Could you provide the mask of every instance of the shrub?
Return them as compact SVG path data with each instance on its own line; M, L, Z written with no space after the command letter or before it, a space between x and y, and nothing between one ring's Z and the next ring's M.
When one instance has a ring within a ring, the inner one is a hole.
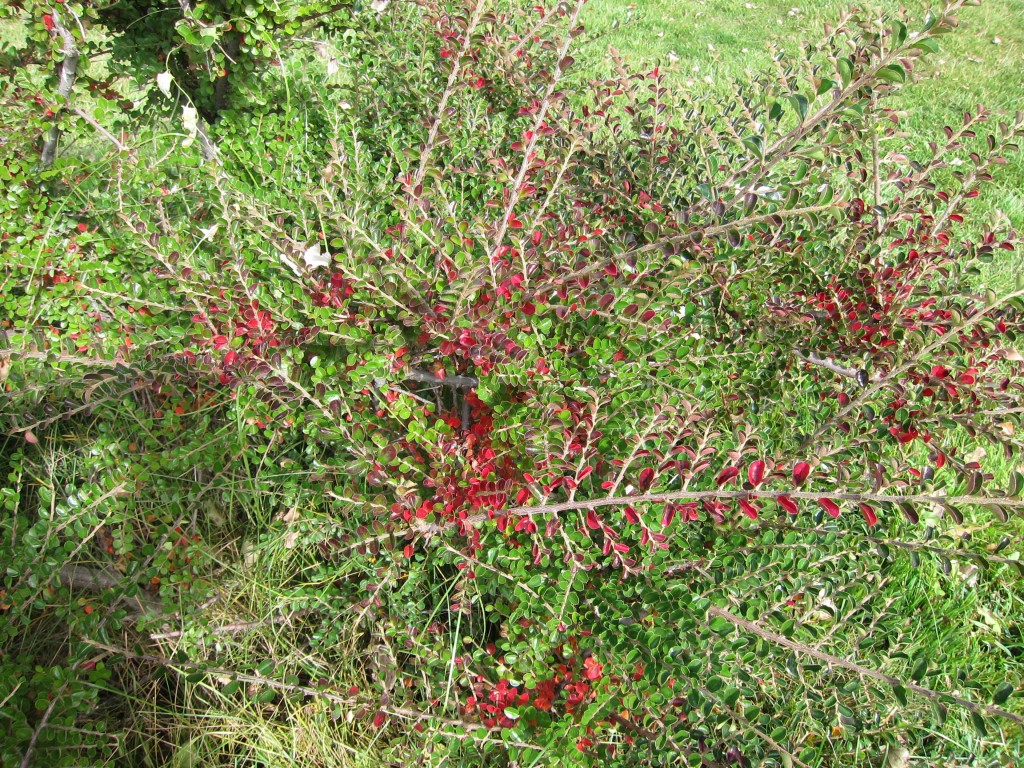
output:
M94 749L119 725L101 691L144 687L157 669L160 705L172 712L236 705L269 722L296 715L309 701L394 756L422 752L430 762L847 765L866 749L914 747L934 758L963 758L967 724L978 760L992 758L1023 720L1011 617L999 622L984 664L969 669L961 626L923 615L913 569L994 614L998 590L1018 598L1019 557L1006 551L1019 524L1020 334L1024 288L1001 297L978 290L971 268L1019 238L970 226L968 207L1024 127L980 108L943 130L920 158L889 150L901 119L885 102L954 23L962 1L938 7L919 25L846 14L823 40L727 98L674 91L660 69L581 83L571 53L583 3L543 9L423 1L323 44L345 53L349 75L321 88L308 71L267 80L268 104L224 113L211 133L224 164L204 164L191 142L140 124L126 151L106 156L109 138L33 171L35 127L10 129L5 238L7 468L3 675L20 710L7 721L15 760L79 739ZM279 602L245 622L212 623L210 610L239 611L253 577ZM288 622L262 661L234 633ZM5 100L25 111L33 82L12 72ZM251 579L224 576L219 562L256 569ZM332 681L356 657L364 680ZM1001 464L977 449L984 443L1006 454ZM221 758L244 753L244 744L223 743Z

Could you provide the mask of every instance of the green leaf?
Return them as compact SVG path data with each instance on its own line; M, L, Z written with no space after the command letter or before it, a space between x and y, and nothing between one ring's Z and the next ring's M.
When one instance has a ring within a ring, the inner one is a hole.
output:
M921 658L916 662L911 671L911 678L916 682L920 682L924 677L927 671L928 664L926 658Z
M987 736L987 727L984 719L981 714L975 712L971 712L971 722L979 736L983 738Z
M800 119L801 124L805 119L808 111L809 103L807 98L801 94L797 93L789 96L789 100L793 105Z
M896 64L892 64L877 71L876 75L880 79L889 83L904 83L906 79L906 74L904 69L900 66Z
M736 702L740 699L741 691L735 687L728 687L722 695L722 699L725 705L731 708L735 706Z
M894 694L896 698L902 706L907 706L908 700L907 691L905 687L897 683L892 685Z
M851 60L847 58L841 58L837 60L837 65L842 83L843 87L845 88L849 85L853 78L854 70L853 64Z
M259 693L254 697L254 701L261 704L269 703L274 700L277 694L276 690L270 688L266 688Z
M911 47L924 51L927 53L932 54L940 52L941 48L937 41L933 38L923 38L915 42Z
M999 686L994 693L992 699L993 704L998 705L1004 704L1013 694L1015 690L1014 686L1007 682Z

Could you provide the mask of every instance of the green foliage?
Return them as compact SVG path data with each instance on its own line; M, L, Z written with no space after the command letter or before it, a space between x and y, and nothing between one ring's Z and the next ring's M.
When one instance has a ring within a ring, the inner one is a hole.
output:
M885 151L900 122L886 101L951 24L960 2L933 11L920 23L845 15L826 38L747 87L708 97L672 89L662 71L618 71L570 91L582 4L537 10L435 2L388 10L348 8L291 44L310 8L196 4L170 34L146 4L72 9L89 33L119 49L109 88L171 72L190 102L218 124L200 141L198 125L79 92L47 117L39 85L65 58L28 46L23 70L4 69L3 329L4 495L1 635L7 760L78 764L115 738L121 760L276 761L285 720L337 739L302 738L309 762L332 762L337 743L353 745L353 764L422 757L431 764L846 765L905 743L937 760L996 759L1024 721L1020 702L1019 477L977 448L994 445L1011 463L1019 447L1023 292L977 295L977 265L1020 244L1016 234L972 230L968 206L1017 142L1024 122L975 109L916 158ZM207 74L230 57L228 33L245 33L248 58L229 105ZM52 119L67 149L49 166L35 154ZM140 700L155 701L153 721L130 713ZM284 65L253 76L272 49ZM960 612L929 613L939 599ZM53 19L32 32L46 42Z

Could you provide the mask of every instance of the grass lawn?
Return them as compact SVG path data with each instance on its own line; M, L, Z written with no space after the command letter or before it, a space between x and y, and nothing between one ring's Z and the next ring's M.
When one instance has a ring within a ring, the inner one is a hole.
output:
M803 41L820 37L824 25L835 20L851 3L840 0L694 0L685 3L668 0L640 0L632 4L616 0L590 0L584 19L588 32L587 54L595 62L613 48L635 67L659 65L673 73L678 83L701 89L715 88L728 79L742 78L746 70L759 70L770 62L770 45L793 50ZM988 109L1013 113L1024 108L1024 0L984 0L981 6L964 10L959 31L942 40L942 51L919 70L921 82L908 87L890 103L908 113L904 124L916 149L941 134L942 125L959 122L963 112L982 102ZM1004 213L1016 228L1024 227L1024 154L1016 154L983 193L978 210L990 219ZM1016 273L1023 268L1021 256L1008 255L990 265L984 279L998 289L1011 287ZM885 11L895 11L901 4L887 0L875 6ZM915 17L923 14L923 2L906 4Z

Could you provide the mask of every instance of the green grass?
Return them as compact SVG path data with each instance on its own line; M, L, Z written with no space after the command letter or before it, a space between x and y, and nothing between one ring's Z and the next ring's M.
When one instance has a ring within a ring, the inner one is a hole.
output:
M820 39L824 25L835 20L851 3L840 0L695 0L683 4L669 0L644 0L629 4L616 0L591 0L583 17L590 37L584 48L594 70L611 47L636 68L659 64L671 74L676 84L706 91L732 79L743 79L746 72L764 69L770 63L770 45L794 52L802 41ZM896 96L893 105L907 114L903 124L910 145L917 150L941 134L942 125L957 123L965 112L980 103L992 110L1012 113L1024 108L1024 0L984 0L983 5L963 11L959 30L942 40L942 50L917 71L921 80ZM1015 228L1024 227L1024 154L1016 154L984 192L976 210L985 221L995 222L1004 214ZM989 265L982 279L996 289L1011 287L1016 273L1024 267L1021 256L1007 255ZM895 12L901 4L888 0L871 6ZM923 14L923 3L908 4L915 18Z

